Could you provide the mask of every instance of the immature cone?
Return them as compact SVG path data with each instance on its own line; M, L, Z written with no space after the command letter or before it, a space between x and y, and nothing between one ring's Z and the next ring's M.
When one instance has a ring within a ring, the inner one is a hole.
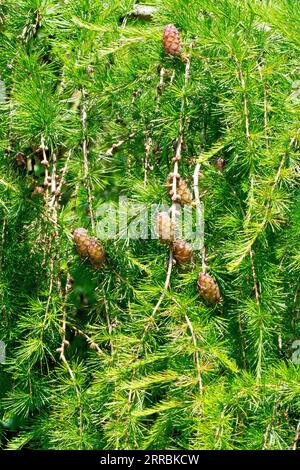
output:
M178 240L177 239L173 245L172 250L174 259L180 264L184 264L189 263L192 261L194 253L192 248L186 241L182 240Z
M83 228L78 228L74 230L73 234L73 238L78 252L81 257L87 257L89 254L88 250L89 244L89 237L86 230Z
M170 24L165 27L163 35L163 46L166 53L167 54L175 56L179 56L181 53L182 48L181 47L181 41L180 34L176 27L172 24Z
M224 158L220 157L218 157L214 162L215 168L220 171L222 171L224 169L225 163L226 163Z
M105 260L105 254L104 250L102 246L98 241L96 237L89 236L86 230L82 228L74 229L73 238L78 252L80 256L84 258L88 257L93 266L97 268L102 266Z
M105 253L103 247L99 242L96 237L90 237L89 240L88 249L89 257L91 262L94 267L101 267L102 265L105 261Z
M211 276L203 272L200 272L198 279L197 284L198 289L205 300L212 303L217 303L221 301L221 297L219 288L215 281L213 280Z
M183 206L183 205L187 204L191 204L193 201L193 197L191 192L185 180L183 179L178 175L176 185L176 202L177 202ZM173 173L170 173L167 178L166 185L167 188L170 196L172 200L174 195L172 187L173 185Z
M169 212L161 212L157 215L156 224L156 230L161 242L167 243L171 243L174 239L174 228L170 217L168 213Z

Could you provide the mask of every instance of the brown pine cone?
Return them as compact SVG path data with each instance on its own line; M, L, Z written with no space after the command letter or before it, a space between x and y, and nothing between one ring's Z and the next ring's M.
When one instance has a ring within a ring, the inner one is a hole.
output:
M174 243L172 248L173 254L174 259L180 264L190 263L193 259L194 253L192 248L186 241L178 239Z
M221 301L221 297L219 288L215 281L213 280L211 276L203 272L200 272L197 283L197 286L199 291L205 300L212 303L218 303Z
M192 204L193 200L193 197L191 192L185 180L183 179L178 175L177 179L176 188L176 202L177 202L183 206L183 205L188 204ZM173 188L172 190L173 182L173 173L170 173L168 176L165 184L168 190L168 191L172 201L173 199Z
M225 163L226 163L224 158L220 157L218 158L214 161L214 165L217 170L222 171L224 169Z
M93 266L97 268L102 266L105 261L105 253L103 247L99 242L97 238L98 237L89 237L88 252L90 260Z
M165 27L163 35L163 46L166 53L167 54L175 56L179 56L181 53L182 48L181 45L181 41L180 34L176 27L172 24L170 24Z
M174 240L174 228L170 217L168 213L169 212L161 212L157 215L156 224L156 230L161 242L166 243L172 243Z
M80 256L86 258L89 254L88 248L89 246L89 237L86 230L83 228L78 228L74 230L73 234L73 238L76 245L77 250Z

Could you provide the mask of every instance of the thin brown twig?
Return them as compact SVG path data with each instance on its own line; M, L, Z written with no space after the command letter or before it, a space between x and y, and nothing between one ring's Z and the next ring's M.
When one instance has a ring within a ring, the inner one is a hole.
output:
M201 217L202 217L201 208L201 204L199 192L199 178L201 167L201 163L197 162L195 166L195 168L193 176L193 181L194 197L196 212L197 218L197 222L198 224ZM205 248L204 239L202 239L202 245L200 248L201 259L202 267L202 272L206 273L205 252Z
M146 138L145 145L145 149L144 168L144 186L148 185L147 184L148 178L149 160L152 144L152 140L149 136Z
M58 200L60 196L62 188L63 185L65 181L64 180L66 174L68 170L68 166L72 151L70 150L67 157L63 168L62 171L59 183L56 188L52 196L51 203L52 206L54 206L56 199Z
M44 181L44 185L46 189L46 193L48 190L49 178L49 174L48 167L49 169L49 164L46 153L46 149L44 136L42 136L41 139L41 147L43 159L42 158L41 164L44 166L45 170Z
M63 303L62 307L63 317L62 315L61 338L61 345L56 351L60 353L60 358L66 367L67 370L70 377L77 397L79 410L80 434L82 437L83 433L83 418L81 402L81 396L79 388L77 384L75 376L73 371L66 357L65 352L66 349L69 345L69 341L66 339L67 321L66 297L68 292L68 286L71 286L71 278L69 272L67 276L66 288L65 293L62 292L61 283L59 278L57 278L58 290Z
M80 329L76 327L72 327L71 325L71 327L78 336L81 336L85 338L89 344L91 348L91 349L95 349L98 353L99 355L104 356L105 354L97 343L88 335L83 331Z
M173 160L174 164L173 172L172 187L172 203L170 211L171 215L171 222L174 228L176 224L177 200L177 181L179 166L179 162L181 159L181 155L183 139L184 121L185 94L185 90L188 83L190 70L190 55L187 55L186 60L185 75L183 95L181 103L180 115L179 124L179 134L176 147L175 156ZM165 287L158 301L153 310L151 317L153 319L159 308L165 296L166 292L169 287L172 272L173 262L173 255L172 246L170 246L169 258L168 267L165 284ZM192 48L193 44L192 42L189 47Z
M294 439L292 446L292 449L290 450L297 450L298 446L298 443L300 439L300 420L297 425Z
M5 233L7 220L5 217L3 220L3 222L1 236L1 244L0 261L0 272L1 272L3 260L4 250Z
M251 267L254 284L254 289L256 301L257 305L260 305L260 296L259 292L258 281L254 263L254 253L252 248L251 247L249 254Z
M164 85L165 69L164 67L161 67L160 72L160 77L159 82L157 86L157 90L156 101L157 99L156 111L158 111L160 102L161 96L163 92L165 84Z
M110 336L111 337L113 329L111 322L108 308L107 301L108 300L104 299L105 312L107 325L108 332ZM114 347L112 339L110 337L110 343L111 355L113 355L114 351Z
M173 262L173 254L171 250L170 250L168 266L167 273L166 277L163 291L153 311L151 316L152 320L159 309L160 306L170 285L170 281L172 272ZM149 327L149 325L147 328L148 323L145 328L145 330L146 332Z
M117 150L130 139L134 137L136 134L135 132L131 132L126 138L121 139L116 143L115 143L104 153L105 157L112 157ZM101 158L100 156L99 158Z
M248 143L251 143L250 127L249 118L248 102L246 90L246 85L244 76L242 68L240 64L236 58L236 62L238 67L241 84L243 91L244 110L245 122L245 132ZM260 297L257 278L254 261L254 254L251 246L249 251L250 261L254 285L254 289L257 306L260 304ZM240 206L243 214L245 214L241 205ZM264 119L267 119L267 116L265 115ZM265 124L266 126L266 121Z

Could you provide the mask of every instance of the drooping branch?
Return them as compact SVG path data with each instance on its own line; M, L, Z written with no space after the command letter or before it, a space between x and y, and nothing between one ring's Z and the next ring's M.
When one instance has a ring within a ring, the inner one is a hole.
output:
M179 132L175 154L173 161L174 165L173 169L172 190L172 204L170 210L171 222L174 227L176 226L177 198L177 182L179 171L179 163L181 159L182 146L183 142L184 122L185 100L185 93L187 85L189 80L190 72L190 54L186 56L185 75L183 93L181 103L179 123ZM172 246L170 246L168 268L165 283L164 289L158 301L153 310L151 317L152 321L157 312L165 296L167 289L169 288L172 271L173 263L173 255ZM194 43L190 43L190 51L192 48Z
M96 225L94 212L93 209L92 197L92 193L89 176L88 146L87 125L87 113L85 104L86 94L85 90L82 90L82 98L81 115L82 127L83 135L82 150L84 165L84 182L87 193L89 213L91 222L92 229L95 230Z

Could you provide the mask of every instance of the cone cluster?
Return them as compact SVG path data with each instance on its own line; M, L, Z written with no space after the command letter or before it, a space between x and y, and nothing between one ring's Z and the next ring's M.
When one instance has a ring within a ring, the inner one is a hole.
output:
M186 205L192 204L193 200L193 197L188 185L184 179L180 177L179 173L176 177L177 178L176 187L176 202L183 206L183 205L188 204ZM173 200L174 196L173 187L172 189L173 183L173 177L175 176L171 172L168 176L165 184L168 190L171 200Z
M165 28L164 30L163 37L163 46L166 54L174 56L179 56L181 53L182 48L180 34L176 27L172 24L168 24Z
M219 288L215 281L213 280L211 276L203 272L200 272L198 279L197 284L198 289L204 299L211 303L215 304L220 302L221 301L221 297Z
M92 265L96 268L100 268L105 261L105 253L103 247L99 242L97 238L93 236L89 236L87 232L84 228L78 228L74 230L73 237L77 250L77 251L82 258L89 258Z

